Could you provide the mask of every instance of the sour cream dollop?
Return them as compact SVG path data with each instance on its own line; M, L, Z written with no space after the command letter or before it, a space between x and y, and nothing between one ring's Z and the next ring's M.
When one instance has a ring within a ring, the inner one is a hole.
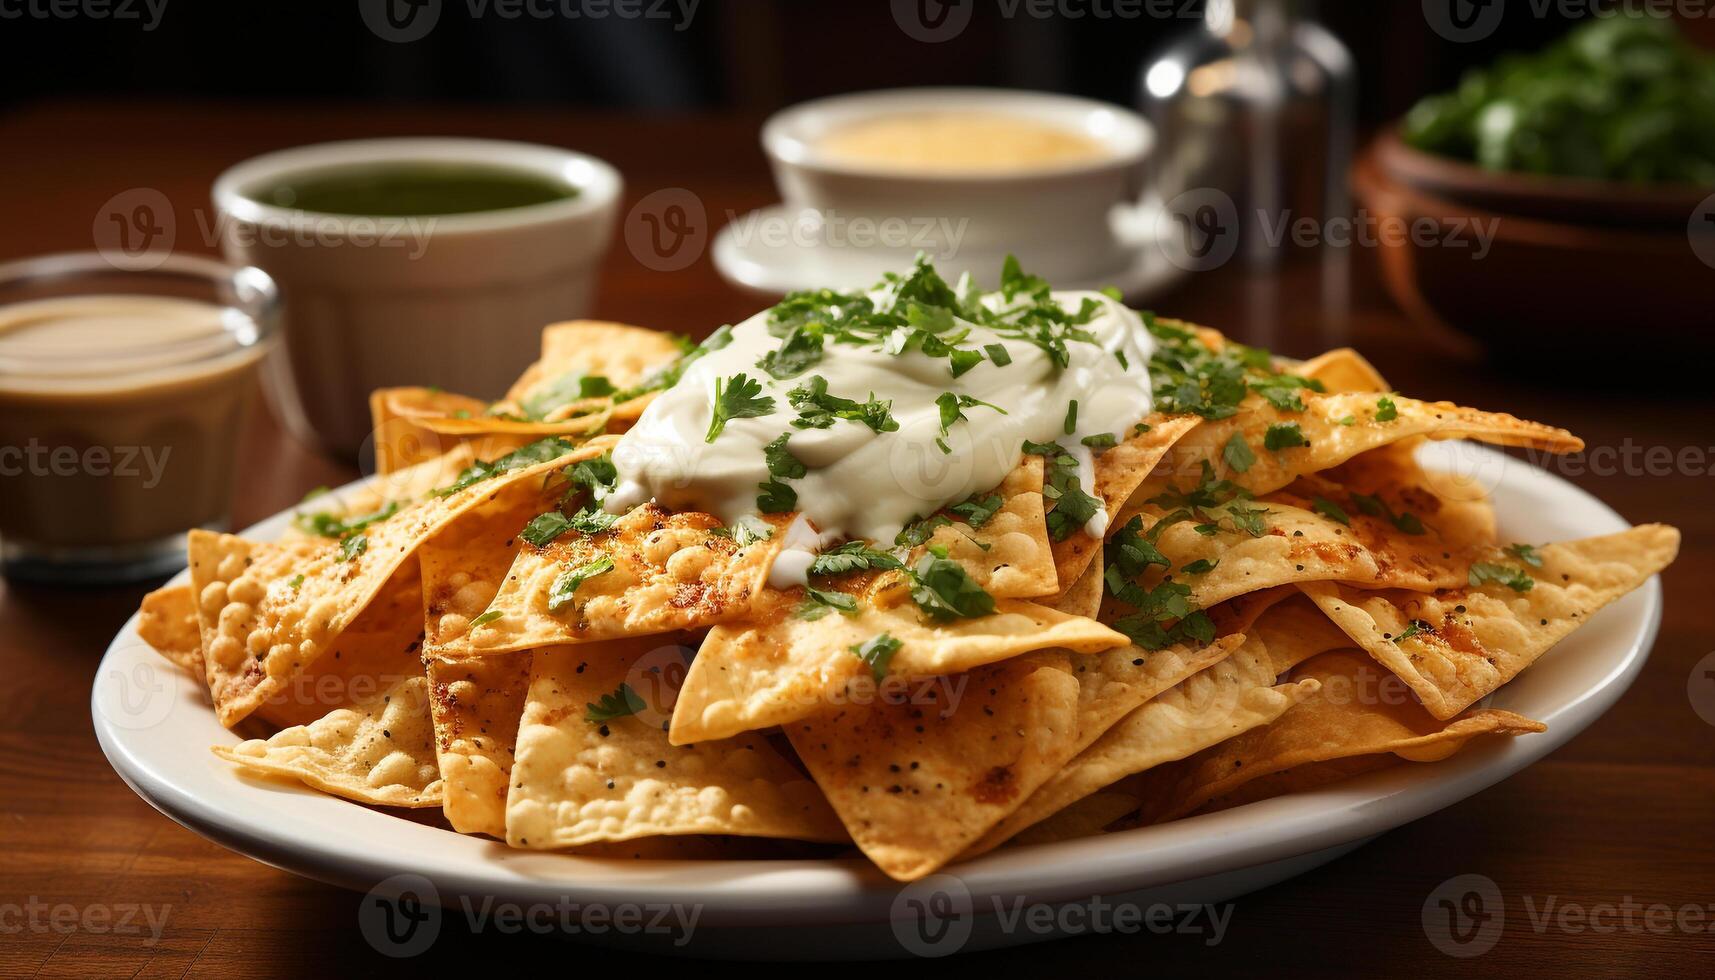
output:
M728 524L758 511L762 485L777 480L796 492L796 510L812 527L796 527L778 565L780 585L803 581L801 554L833 541L862 537L889 548L904 525L998 486L1025 456L1025 442L1058 443L1076 461L1080 487L1093 494L1093 444L1126 440L1152 407L1148 365L1154 342L1138 314L1103 293L1055 292L1051 299L1070 315L1093 303L1091 316L1076 326L1092 340L1067 339L1068 366L1061 368L1041 345L994 328L955 317L959 348L985 351L984 361L953 378L948 359L914 349L891 354L882 343L862 345L825 338L822 359L794 377L775 379L757 362L783 345L764 310L732 328L730 343L693 361L675 386L661 393L617 444L612 457L620 480L603 505L615 513L652 499L671 509L707 511ZM887 404L898 429L878 432L860 421L841 419L822 429L793 426L801 412L790 404L791 392L822 377L828 394L862 403L872 398ZM713 441L707 440L720 382L728 387L739 373L762 386L760 395L774 402L766 415L729 419ZM786 480L770 474L764 447L788 433L787 449L808 471ZM1004 321L1035 304L1029 297L989 293L979 301ZM970 399L943 432L941 401L947 393ZM1099 508L1083 532L1100 538L1108 518ZM880 307L890 299L880 290L870 296Z

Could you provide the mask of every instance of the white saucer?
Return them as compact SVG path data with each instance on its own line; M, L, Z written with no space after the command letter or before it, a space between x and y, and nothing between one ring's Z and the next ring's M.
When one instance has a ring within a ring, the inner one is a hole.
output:
M715 267L728 282L766 293L783 294L798 290L828 288L843 290L865 289L875 284L887 272L896 272L909 263L912 249L869 249L829 246L816 229L816 211L794 211L784 204L773 204L736 218L718 232L711 247ZM1185 275L1185 270L1172 263L1150 234L1136 229L1153 229L1154 222L1123 215L1114 221L1127 254L1114 271L1082 280L1055 277L1054 288L1073 291L1117 287L1133 305L1146 303L1167 291ZM992 283L999 272L999 259L970 269L979 282ZM936 259L937 266L951 282L964 267L957 256ZM773 234L759 233L765 227L773 229Z

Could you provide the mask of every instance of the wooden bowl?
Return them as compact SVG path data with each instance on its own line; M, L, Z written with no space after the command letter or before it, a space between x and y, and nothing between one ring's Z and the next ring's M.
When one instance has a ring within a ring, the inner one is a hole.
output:
M1369 218L1386 226L1427 229L1431 234L1380 237L1378 248L1384 281L1393 298L1414 319L1464 332L1498 354L1593 375L1620 365L1660 364L1664 359L1684 364L1685 351L1715 352L1715 223L1705 232L1691 219L1712 189L1634 188L1610 183L1491 174L1455 161L1434 161L1404 146L1390 133L1378 137L1355 163L1352 187ZM1470 242L1476 223L1495 230L1487 251L1444 244L1457 232ZM1707 264L1693 247L1692 228L1707 236Z

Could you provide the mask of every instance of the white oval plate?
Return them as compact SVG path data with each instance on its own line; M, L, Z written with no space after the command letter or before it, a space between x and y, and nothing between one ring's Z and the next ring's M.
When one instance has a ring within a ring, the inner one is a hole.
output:
M1546 722L1547 734L1480 741L1444 762L1398 766L1327 787L1163 825L1048 845L1002 849L904 890L861 860L711 861L629 861L518 851L299 788L242 778L207 747L238 740L216 722L201 685L167 665L137 635L134 617L117 634L99 667L91 696L95 730L110 763L135 791L170 818L219 844L272 866L359 891L403 873L409 890L484 929L476 917L497 903L695 909L696 923L687 944L682 930L579 930L578 939L678 952L758 957L865 958L988 948L1084 930L1078 918L1039 930L1008 925L1019 901L1064 905L1100 896L1143 904L1223 901L1319 865L1379 834L1464 799L1547 755L1593 722L1626 690L1643 665L1661 619L1661 585L1656 579L1609 607L1487 702ZM1425 448L1425 464L1474 476L1492 489L1504 541L1548 542L1617 532L1628 526L1611 508L1556 476L1493 450L1464 443L1438 443ZM267 540L282 533L291 515L282 513L247 530L247 536Z

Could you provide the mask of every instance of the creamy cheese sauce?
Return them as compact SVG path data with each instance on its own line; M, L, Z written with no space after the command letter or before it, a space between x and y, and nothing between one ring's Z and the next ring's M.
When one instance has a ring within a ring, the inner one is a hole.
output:
M759 486L771 480L764 447L789 432L788 449L808 470L801 478L780 480L795 491L801 520L784 532L788 539L771 578L778 587L801 582L813 552L836 541L861 537L890 548L902 527L951 504L994 490L1022 460L1025 442L1058 443L1076 460L1080 487L1093 494L1093 451L1082 440L1107 435L1123 442L1152 407L1147 369L1153 341L1138 315L1101 293L1061 292L1052 296L1065 311L1076 312L1087 299L1097 304L1093 318L1078 326L1096 341L1068 340L1069 365L1062 370L1038 344L959 319L955 328L970 331L956 346L979 350L1001 344L1011 359L1003 366L987 358L955 379L947 359L912 350L899 354L826 338L823 359L795 377L775 380L757 363L780 345L765 310L733 327L731 343L694 361L675 386L659 395L613 450L619 482L602 504L613 513L652 499L671 509L707 511L728 524L758 511ZM794 428L798 414L787 395L816 376L826 379L828 393L862 403L872 397L888 404L898 430L876 432L861 421L841 419L826 428ZM718 385L742 373L763 386L759 396L773 398L772 411L759 417L729 419L714 441L707 441ZM944 433L937 399L948 392L976 399ZM1106 531L1107 515L1099 509L1083 532L1098 538ZM1001 293L984 295L983 306L1004 316L1010 310ZM1015 311L1033 301L1015 296ZM885 291L870 296L886 304Z

